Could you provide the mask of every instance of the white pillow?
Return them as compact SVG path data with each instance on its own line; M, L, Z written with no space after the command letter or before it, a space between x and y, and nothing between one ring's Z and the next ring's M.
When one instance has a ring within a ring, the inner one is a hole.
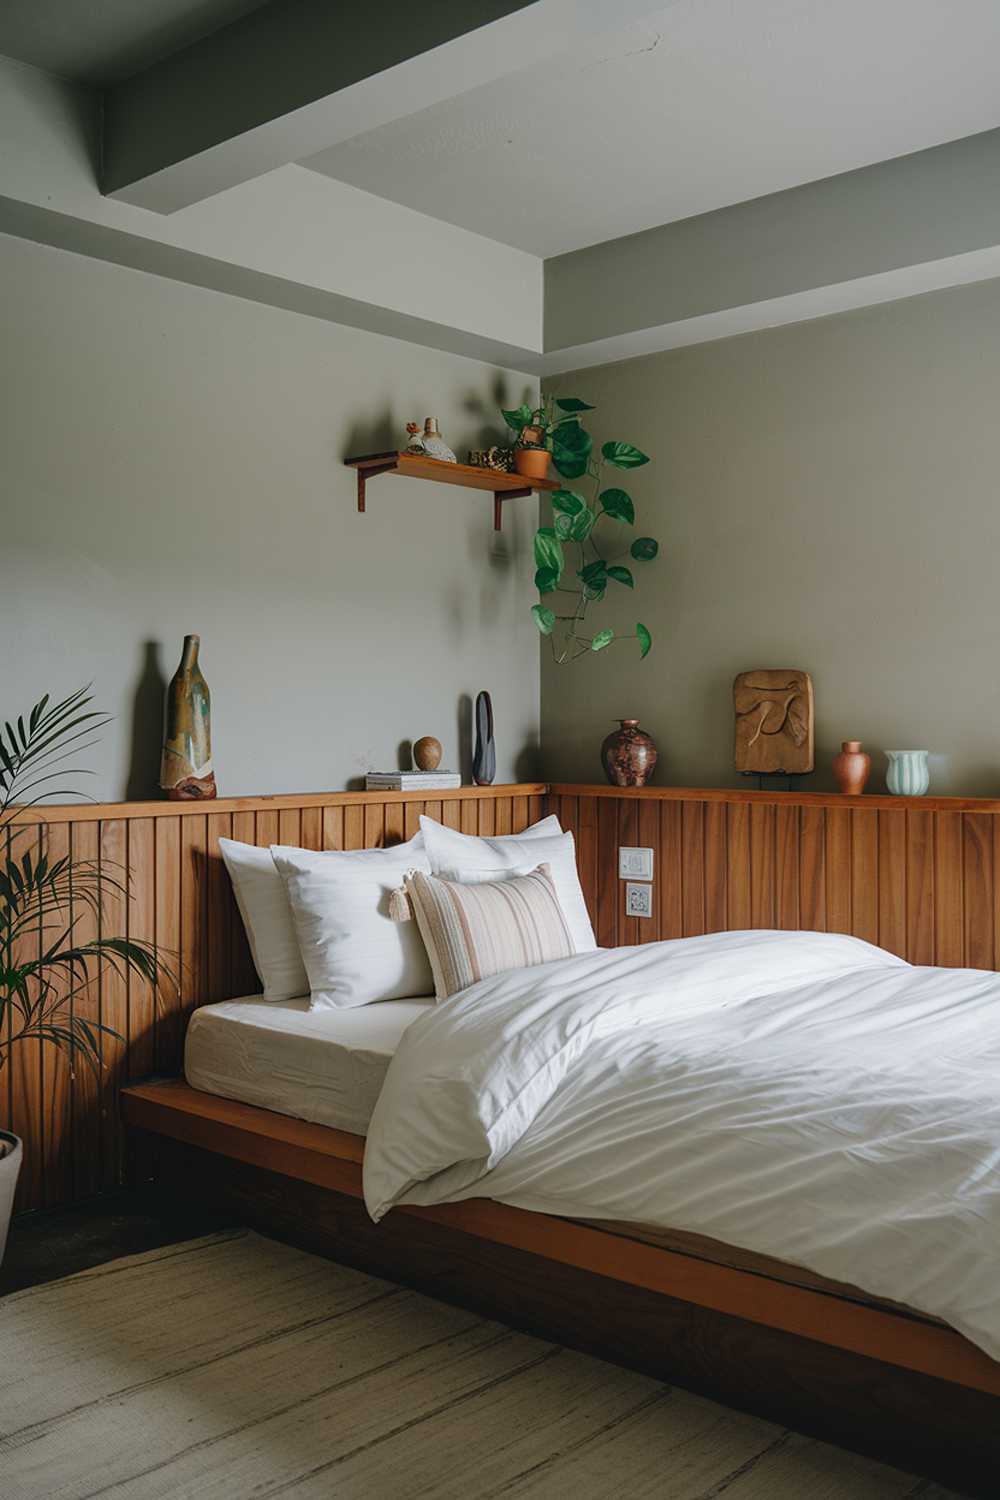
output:
M434 983L429 960L416 922L394 922L389 915L390 895L402 885L405 872L415 869L430 873L428 856L412 842L384 850L318 853L274 845L270 851L287 893L314 1009L351 1008L386 1000L433 995Z
M546 837L531 829L526 836L479 837L462 834L422 815L420 821L432 873L452 881L475 881L498 878L502 870L514 876L542 863L549 864L559 902L566 917L576 953L591 951L597 947L579 880L573 835L569 833Z
M269 849L220 838L219 847L232 884L236 901L247 936L255 967L263 985L264 998L276 1002L309 994L309 980L301 954L285 884L275 865ZM408 867L414 864L413 856L424 847L423 835L419 833L407 843L395 846L393 852L408 850ZM382 850L356 851L323 851L318 857L347 854L354 860ZM292 851L312 854L316 851Z

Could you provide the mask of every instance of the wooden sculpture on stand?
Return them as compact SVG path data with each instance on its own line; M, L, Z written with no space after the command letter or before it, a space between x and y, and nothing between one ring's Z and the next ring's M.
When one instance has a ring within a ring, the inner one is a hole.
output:
M792 669L759 669L738 674L733 689L735 716L735 766L738 773L762 775L781 774L788 776L808 773L814 769L814 702L812 681L808 673Z

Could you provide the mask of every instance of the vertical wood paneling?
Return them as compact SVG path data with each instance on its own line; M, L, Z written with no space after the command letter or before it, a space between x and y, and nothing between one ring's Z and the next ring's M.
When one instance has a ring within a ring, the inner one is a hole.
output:
M492 798L479 799L474 805L477 809L478 822L477 827L477 832L480 837L493 837L496 831L495 822L495 806Z
M102 1024L107 1028L102 1041L103 1065L101 1077L100 1101L103 1147L103 1184L111 1187L120 1180L121 1158L121 1135L118 1119L118 1093L127 1078L126 1064L129 1035L128 990L127 977L109 964L100 971L100 1007ZM102 937L121 936L127 932L128 910L127 894L120 888L128 880L128 822L124 819L102 820L100 827L100 860L102 874L107 873L115 884L104 883L100 928Z
M100 1076L87 1063L74 1067L73 1092L73 1132L74 1196L80 1198L91 1197L99 1191L103 1177L102 1166L103 1136L102 1130ZM96 821L73 823L71 833L71 854L74 864L98 865L100 850L100 824ZM95 965L91 965L74 1002L75 1013L96 1024L101 1018L100 977ZM99 937L99 916L91 905L73 895L74 943L84 945ZM155 891L155 879L151 877L155 844L150 848L150 861L143 866L142 890L144 900L151 909ZM103 1046L98 1035L98 1044L103 1053Z
M754 803L751 807L750 833L751 875L751 925L755 928L771 929L776 925L775 908L776 864L775 850L776 836L776 811L773 805Z
M284 808L278 812L278 836L276 842L281 845L296 847L302 847L301 834L301 810L293 808Z
M992 819L986 815L966 813L963 817L963 853L965 904L964 915L964 962L967 967L990 968L994 961L994 880Z
M272 809L261 809L256 814L254 838L250 841L261 847L267 847L281 843L279 813Z
M959 813L943 812L934 814L935 866L934 894L936 963L946 966L962 966L964 959L964 890L961 817Z
M323 847L323 808L303 808L301 816L301 848L320 851Z
M23 1138L23 1155L15 1202L15 1211L40 1207L45 1203L43 1179L44 1120L42 1056L41 1043L31 1038L12 1046L6 1071L10 1074L10 1114L12 1131ZM26 853L36 860L42 847L42 836L39 828L13 829L9 835L10 856L20 865ZM29 935L18 941L13 947L12 960L15 965L39 955L39 940ZM22 1021L19 1011L12 1016L12 1036L16 1037ZM31 985L30 1000L37 999L37 988Z
M597 909L597 876L598 862L597 807L595 798L582 798L578 800L577 823L577 859L580 876L591 922L596 931L598 914Z
M852 827L851 856L851 892L853 921L852 928L854 935L874 944L878 943L880 926L878 864L879 858L879 813L855 808L850 814Z
M441 820L444 826L456 830L460 830L460 806L455 800L447 800L443 802Z
M540 795L532 795L527 798L527 810L526 814L527 822L525 826L528 826L540 821L545 814L544 805L544 798Z
M344 846L345 850L359 849L365 847L364 826L364 808L356 805L344 807Z
M826 882L826 809L804 805L800 810L800 833L799 854L800 876L800 917L803 930L827 931Z
M365 805L364 811L363 832L363 841L360 847L367 848L374 848L383 847L385 840L385 807L381 804Z
M683 881L682 901L683 905L683 932L685 936L701 935L705 930L705 871L704 848L704 804L697 802L683 802L681 818Z
M934 877L934 814L909 810L906 814L907 830L906 872L906 956L910 962L927 966L935 962ZM1000 827L1000 820L993 819L994 824Z
M160 818L155 823L155 898L156 942L159 950L169 955L178 977L178 986L159 996L159 1012L156 1030L156 1072L173 1073L179 1066L181 1039L180 992L186 979L180 968L180 819Z
M144 873L153 870L155 858L155 826L152 818L129 819L128 830L129 883L128 938L155 944L155 885ZM156 1014L156 997L154 988L131 972L128 977L129 1042L128 1049L128 1076L130 1081L142 1078L154 1071L156 1063L155 1040ZM230 995L232 947L231 923L226 930L225 993ZM224 884L221 897L228 908L232 903L230 883L222 870ZM226 837L231 835L232 817L225 815ZM216 849L216 861L222 869L221 857Z
M661 877L661 864L662 852L659 846L659 817L656 802L644 800L639 803L638 829L637 836L639 846L654 849L654 876L652 896L652 918L638 921L638 942L658 941L660 936L660 905L658 897L658 887ZM577 815L576 799L568 799L574 803L572 816L574 823Z
M344 808L339 806L323 808L322 833L322 850L339 850L344 848Z
M728 854L727 843L727 809L723 803L706 804L704 820L705 904L705 917L706 931L726 931L728 906L727 875Z
M402 843L404 839L404 808L401 802L386 804L384 811L384 824L383 833L384 843L388 847Z
M878 819L879 868L877 890L879 916L877 944L890 951L905 957L906 945L906 811L879 811Z
M831 808L826 811L826 905L827 931L849 933L852 929L851 874L852 841L851 812L849 808Z
M745 803L734 803L727 806L727 918L728 930L741 931L751 927L750 806Z
M45 1201L66 1201L73 1192L73 1154L72 1105L70 1058L52 1042L42 1042L40 1089L43 1113L41 1178ZM65 905L48 915L42 935L43 948L66 947L72 943L72 903L68 900ZM42 846L51 868L70 855L70 825L51 826L43 837ZM72 994L78 974L50 971L51 990L47 1005L66 1004L71 1016L74 1004ZM62 941L64 932L70 935Z
M462 832L469 836L478 836L478 811L476 801L467 801L460 804L460 827Z
M776 811L776 830L775 834L776 854L776 927L787 930L797 930L801 927L800 904L800 886L801 876L799 807L779 805Z
M597 810L597 913L595 925L595 935L599 946L611 947L618 945L618 904L619 900L617 866L617 808L615 799L600 799Z
M424 814L438 822L442 822L443 803L439 800L429 800L424 807ZM500 827L499 804L498 805L498 817L497 832L509 832L509 820L510 798L503 799L507 809L507 826L505 830Z
M420 816L425 810L425 804L418 801L408 802L403 805L404 827L404 839L408 841L418 833L420 828Z
M232 834L232 814L208 814L206 821L206 978L202 1000L209 1001L231 996L231 916L230 885L218 845L219 837L230 838Z
M681 805L675 802L662 802L659 807L660 845L658 860L660 883L660 934L662 940L676 939L683 935L683 900L684 878ZM584 799L581 798L580 814L582 823L584 812Z

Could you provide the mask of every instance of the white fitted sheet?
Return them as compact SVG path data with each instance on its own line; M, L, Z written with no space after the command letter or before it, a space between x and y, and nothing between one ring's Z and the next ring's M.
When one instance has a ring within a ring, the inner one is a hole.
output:
M200 1007L191 1018L185 1045L185 1076L192 1087L320 1124L365 1135L392 1056L406 1028L434 1005L433 999L391 1000L352 1009L310 1010L308 997L274 1003L258 995Z

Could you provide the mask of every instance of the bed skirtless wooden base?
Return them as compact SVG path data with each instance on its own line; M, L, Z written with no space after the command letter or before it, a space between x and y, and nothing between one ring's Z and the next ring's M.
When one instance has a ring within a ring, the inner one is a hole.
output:
M126 1127L155 1137L161 1178L173 1191L226 1198L250 1224L341 1260L561 1342L595 1353L978 1494L995 1495L1000 1487L1000 1366L955 1331L902 1309L871 1305L650 1244L619 1233L481 1199L429 1208L397 1208L377 1227L368 1218L360 1195L364 1138L197 1091L178 1079L131 1086L121 1096Z

